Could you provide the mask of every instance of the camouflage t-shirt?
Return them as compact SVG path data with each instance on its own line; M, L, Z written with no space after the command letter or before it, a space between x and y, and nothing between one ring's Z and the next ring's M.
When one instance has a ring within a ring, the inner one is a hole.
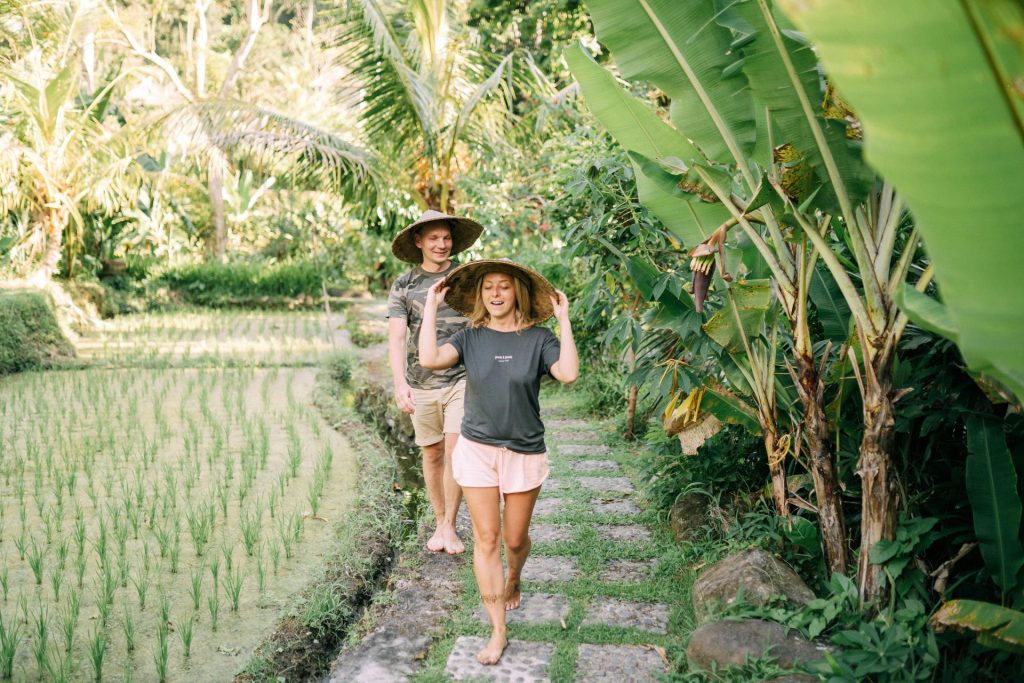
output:
M389 295L387 317L406 318L408 329L406 344L407 351L406 370L406 380L411 387L419 389L436 389L450 386L465 377L465 367L460 363L446 370L434 371L424 368L419 364L418 343L427 293L430 287L453 270L458 265L453 262L447 270L440 272L426 272L419 265L400 276L393 284ZM467 319L442 302L437 311L437 335L438 347L442 346L451 335L468 325Z

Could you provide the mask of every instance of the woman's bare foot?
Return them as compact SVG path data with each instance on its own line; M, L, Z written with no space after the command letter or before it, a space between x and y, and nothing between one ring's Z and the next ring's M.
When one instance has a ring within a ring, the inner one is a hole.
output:
M477 654L477 658L479 662L485 665L494 665L499 661L508 643L504 632L492 631L491 637L487 644Z
M518 579L516 580L509 579L506 584L504 596L505 600L505 610L512 610L520 608L521 600L520 583Z
M463 543L456 533L454 526L450 525L446 525L442 533L443 541L443 547L446 552L451 555L461 554L465 552L465 547Z
M439 552L445 549L444 529L443 529L442 525L438 525L438 526L426 545L427 550L434 553Z

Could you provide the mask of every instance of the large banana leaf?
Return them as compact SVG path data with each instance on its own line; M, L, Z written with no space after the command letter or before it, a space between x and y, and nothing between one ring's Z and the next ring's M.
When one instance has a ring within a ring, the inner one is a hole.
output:
M934 268L947 312L945 326L958 329L957 343L971 368L1000 380L1020 398L1024 397L1024 355L1019 348L1024 332L1024 290L1016 282L1024 251L1019 225L1024 212L1024 105L1018 85L1024 71L1024 6L1017 0L938 2L931 0L817 0L777 0L817 46L827 71L863 122L867 160L895 185L914 213ZM906 309L914 318L919 311Z
M809 44L793 31L783 31L778 20L786 21L785 17L777 17L766 0L716 0L721 7L717 15L717 21L736 32L740 63L756 102L760 116L769 116L781 134L773 145L791 144L802 160L791 172L807 179L802 199L817 187L824 185L824 191L819 192L816 202L835 212L835 181L844 185L839 189L857 197L863 195L868 174L847 141L844 123L823 118L824 91L818 68L818 61ZM813 127L819 128L825 143L824 150L834 162L837 176L830 179ZM770 159L758 159L763 166L770 164ZM800 97L804 98L810 108L804 107Z
M974 525L985 563L995 583L1006 594L1013 590L1017 583L1019 571L1024 564L1024 550L1020 537L1022 506L1017 489L1017 476L1011 456L1006 444L1001 421L969 415L966 420L969 455L966 464L966 487L974 518Z
M989 603L971 600L953 600L944 604L931 618L931 623L935 629L940 631L949 628L959 631L971 631L977 633L977 641L984 645L1024 655L1024 613Z
M771 280L758 280L756 281L742 281L731 284L728 289L728 296L723 306L703 327L704 332L718 344L733 354L743 354L746 347L743 340L757 337L760 333L766 313L771 302Z
M649 82L663 90L672 100L670 115L673 124L709 158L720 162L741 163L753 149L756 133L753 103L746 91L742 73L725 76L734 59L728 55L732 38L728 29L716 23L714 3L706 0L589 0L587 5L599 38L612 52L624 78Z
M623 148L651 159L676 157L685 161L700 155L689 141L641 102L622 89L610 73L597 64L577 45L565 51L565 59L580 85L588 106L595 116ZM708 204L693 196L687 197L666 190L645 174L634 158L633 165L636 172L638 194L641 201L686 245L693 246L702 241L729 217L728 209L719 204Z

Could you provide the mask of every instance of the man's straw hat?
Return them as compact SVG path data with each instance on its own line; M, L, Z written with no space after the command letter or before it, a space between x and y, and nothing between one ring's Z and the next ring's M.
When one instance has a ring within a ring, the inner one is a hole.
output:
M474 309L479 280L486 274L497 272L504 273L516 277L527 284L531 301L530 317L533 323L542 323L551 317L554 312L550 297L557 297L555 289L547 279L537 272L530 268L507 259L479 260L458 266L446 277L443 287L449 288L444 300L451 308L468 317Z
M392 243L392 252L397 258L408 263L419 264L423 261L422 251L415 245L415 235L417 231L434 223L443 221L447 223L451 231L452 239L452 245L451 256L461 252L470 247L479 237L483 230L483 226L468 218L452 216L435 210L426 210L419 218L396 235Z

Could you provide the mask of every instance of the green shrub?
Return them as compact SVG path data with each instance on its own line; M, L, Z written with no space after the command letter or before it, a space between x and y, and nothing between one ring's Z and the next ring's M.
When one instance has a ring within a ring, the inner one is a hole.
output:
M0 375L43 367L55 358L73 355L73 348L60 329L48 295L40 291L11 291L0 293Z
M156 286L163 286L175 291L188 303L209 306L247 305L262 300L276 300L308 298L318 299L322 294L323 277L316 264L306 261L297 261L273 264L249 263L234 263L228 264L208 263L172 268L159 275L155 282Z

